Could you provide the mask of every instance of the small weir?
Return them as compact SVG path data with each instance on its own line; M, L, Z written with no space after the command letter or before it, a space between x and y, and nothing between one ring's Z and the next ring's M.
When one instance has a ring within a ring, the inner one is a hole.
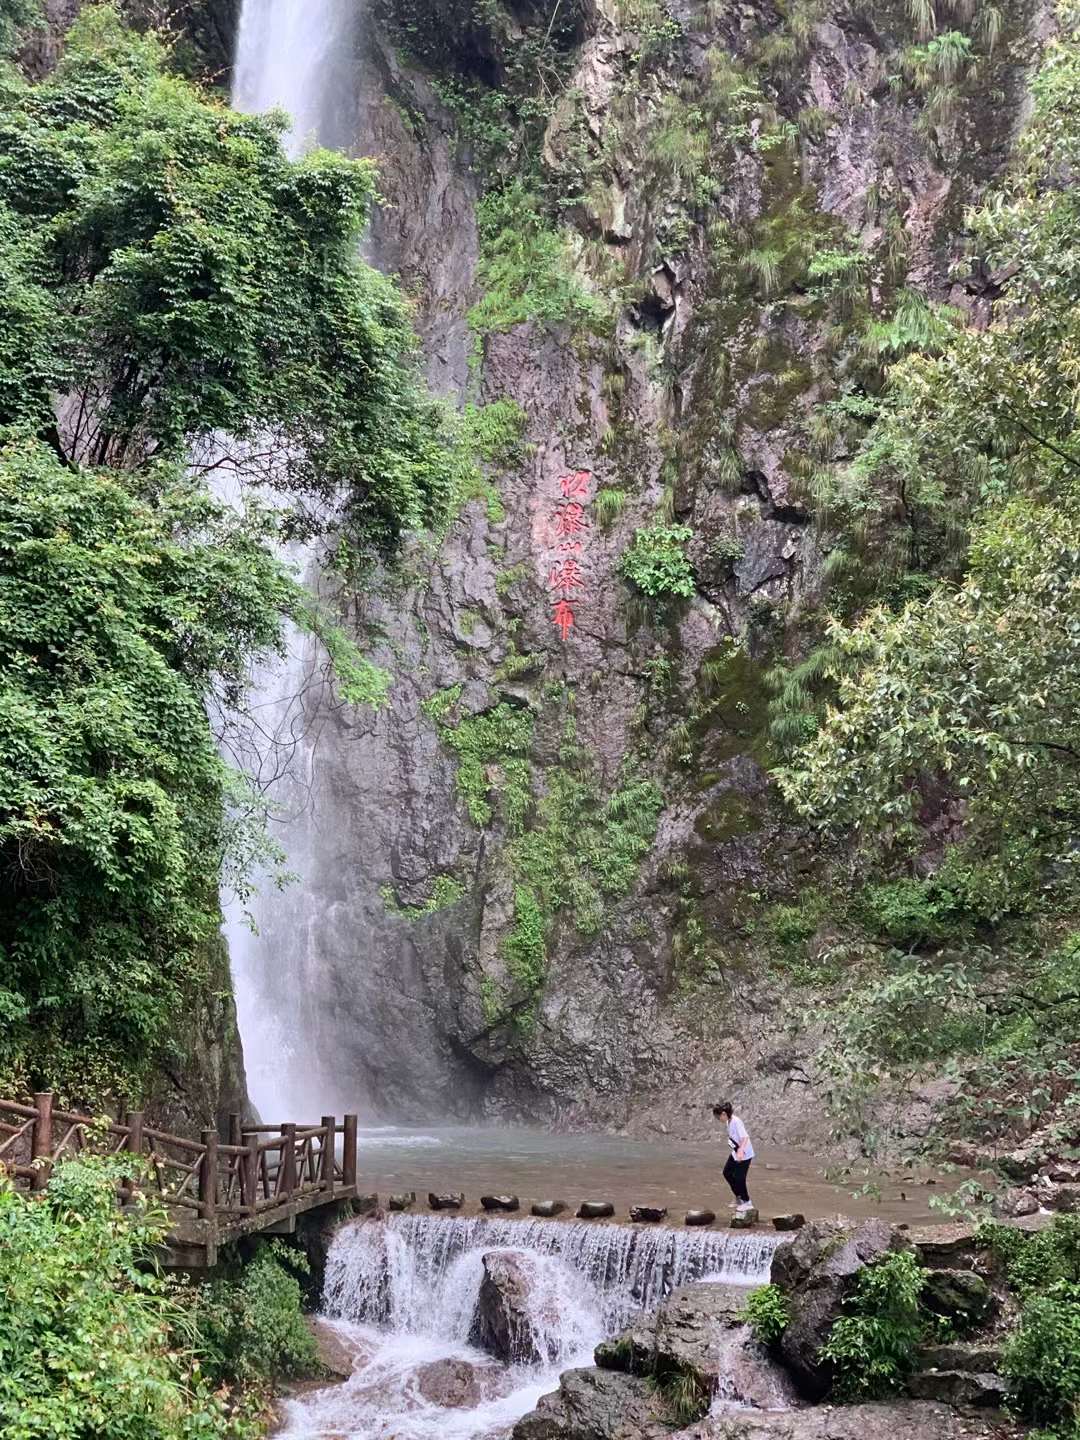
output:
M337 1231L328 1256L324 1289L324 1322L354 1359L354 1374L345 1383L294 1399L285 1406L283 1434L297 1440L507 1440L516 1421L556 1387L563 1370L591 1365L594 1347L658 1306L678 1285L705 1280L752 1286L767 1281L771 1259L780 1237L769 1234L636 1228L615 1224L527 1219L396 1214L350 1222ZM527 1286L525 1306L534 1363L500 1364L474 1346L486 1255L510 1256Z
M675 1286L705 1279L753 1286L767 1282L772 1255L780 1239L775 1235L719 1231L641 1230L622 1225L528 1219L460 1218L400 1214L381 1220L362 1220L343 1228L335 1238L328 1259L324 1297L327 1313L335 1317L402 1330L444 1335L453 1333L466 1341L482 1273L481 1256L491 1249L509 1249L552 1258L580 1278L588 1288L604 1333L611 1334L626 1326L636 1314L656 1309Z

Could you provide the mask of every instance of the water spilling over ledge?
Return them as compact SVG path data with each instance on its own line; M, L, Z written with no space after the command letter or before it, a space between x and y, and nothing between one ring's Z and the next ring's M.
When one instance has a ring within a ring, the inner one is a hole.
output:
M335 1237L327 1261L324 1302L329 1315L396 1331L437 1335L467 1342L482 1276L482 1254L491 1249L510 1249L552 1258L576 1275L588 1288L603 1333L614 1334L637 1314L655 1309L675 1286L705 1279L748 1285L764 1284L780 1236L714 1231L640 1230L626 1226L527 1219L443 1217L403 1214L358 1221L342 1228Z

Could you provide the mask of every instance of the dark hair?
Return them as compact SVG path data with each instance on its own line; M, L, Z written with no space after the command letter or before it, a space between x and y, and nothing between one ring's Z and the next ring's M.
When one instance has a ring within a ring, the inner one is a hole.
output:
M724 1101L714 1104L712 1112L714 1116L718 1118L722 1115L726 1115L730 1119L733 1114L733 1107L730 1101Z

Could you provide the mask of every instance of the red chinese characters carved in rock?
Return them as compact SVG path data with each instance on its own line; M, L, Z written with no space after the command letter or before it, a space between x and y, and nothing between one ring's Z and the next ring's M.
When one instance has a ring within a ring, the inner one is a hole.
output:
M589 524L586 507L592 474L587 470L578 470L561 475L558 480L560 498L550 515L550 534L552 547L560 557L552 566L548 578L553 623L564 642L577 621L572 602L579 599L585 590L585 576L578 558L582 553L588 537Z

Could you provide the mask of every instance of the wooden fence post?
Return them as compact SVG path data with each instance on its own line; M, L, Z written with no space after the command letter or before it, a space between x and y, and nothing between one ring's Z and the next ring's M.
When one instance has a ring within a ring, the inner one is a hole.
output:
M231 1112L228 1117L228 1145L233 1146L243 1146L242 1118L239 1113Z
M200 1163L199 1184L199 1214L202 1219L213 1220L216 1211L218 1176L218 1134L216 1128L202 1130L200 1138L204 1148Z
M296 1124L291 1122L281 1125L282 1148L280 1157L278 1194L284 1197L290 1197L296 1189L297 1184L296 1173L296 1143L295 1138Z
M124 1139L123 1148L125 1152L138 1156L142 1153L144 1112L140 1111L128 1111L125 1116L125 1124L129 1132ZM121 1181L122 1199L126 1203L130 1201L137 1188L137 1183L133 1174L123 1176Z
M125 1122L129 1132L125 1139L124 1150L137 1156L142 1153L143 1137L144 1112L140 1110L126 1113Z
M31 1161L42 1160L48 1162L35 1167L31 1183L32 1190L41 1191L46 1187L51 1170L51 1161L53 1144L52 1125L52 1114L53 1096L52 1092L40 1092L33 1095L37 1113L31 1137Z
M332 1195L334 1187L334 1168L336 1137L336 1117L323 1115L321 1122L323 1129L323 1138L320 1159L320 1174L319 1179L321 1188Z
M254 1215L257 1209L257 1195L259 1164L258 1133L247 1136L245 1152L241 1158L241 1203L245 1210Z
M355 1187L357 1182L357 1140L358 1118L356 1114L345 1114L344 1119L343 1158L343 1185Z

